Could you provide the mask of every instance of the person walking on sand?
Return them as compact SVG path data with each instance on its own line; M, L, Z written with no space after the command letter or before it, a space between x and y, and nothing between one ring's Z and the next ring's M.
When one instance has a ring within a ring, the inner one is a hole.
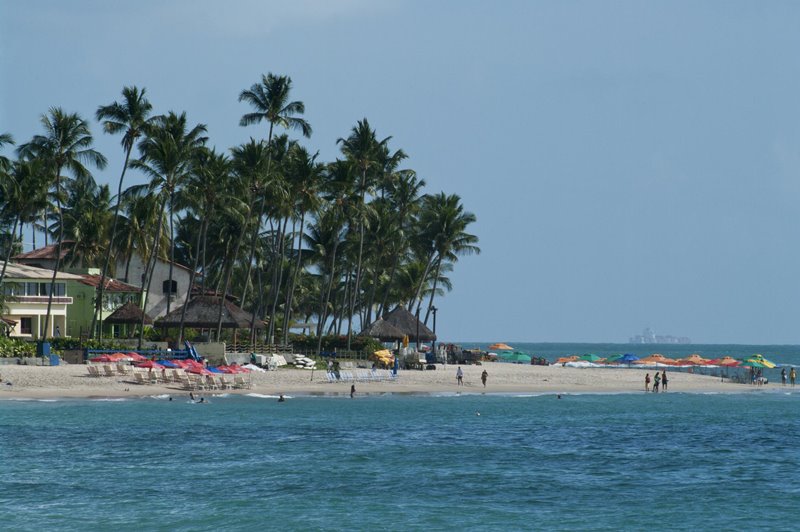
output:
M667 375L665 370L662 370L662 376L661 380L662 392L667 392L668 380Z
M486 385L486 384L488 376L488 372L484 369L481 375L481 380L485 389Z
M781 377L782 385L785 386L787 385L787 373L785 368L782 368L781 371Z
M350 393L350 397L351 399L354 398L355 392L356 394L356 389L354 384L352 384L351 387Z
M795 386L796 376L796 371L794 367L792 367L789 374L790 382L791 386Z
M458 366L456 374L457 384L458 385L463 385L463 372L460 366Z
M656 371L654 378L653 385L653 392L658 394L659 390L659 386L661 378L660 373Z
M651 379L649 373L647 373L645 377L645 391L648 392L650 391L650 385Z

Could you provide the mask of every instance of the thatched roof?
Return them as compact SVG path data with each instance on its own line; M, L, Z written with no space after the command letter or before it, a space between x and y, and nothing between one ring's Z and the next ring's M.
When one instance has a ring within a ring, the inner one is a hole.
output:
M403 334L408 336L410 341L415 341L417 338L417 331L419 331L419 340L426 342L436 340L436 335L426 326L422 323L412 314L402 306L399 306L383 317L383 320L401 331Z
M402 340L406 333L382 319L378 319L363 330L359 335L377 338L381 341L389 341Z
M118 324L132 324L141 323L143 314L144 314L144 323L150 326L153 322L152 318L144 313L137 305L129 301L116 310L104 320L105 323Z
M216 328L218 324L220 297L214 296L198 296L188 302L185 319L185 326L193 328ZM224 302L222 314L222 328L234 328L249 329L253 316L227 299ZM156 320L156 326L179 327L183 307L178 307L167 315ZM257 329L262 329L265 325L263 321L256 319L255 324Z

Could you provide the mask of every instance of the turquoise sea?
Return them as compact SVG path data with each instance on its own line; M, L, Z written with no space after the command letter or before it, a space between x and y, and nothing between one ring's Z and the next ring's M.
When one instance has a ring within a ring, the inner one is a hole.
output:
M797 530L800 499L800 388L777 386L746 394L698 394L538 395L393 395L345 397L292 397L283 403L264 395L211 397L210 404L193 404L185 397L112 400L0 401L0 526L5 530L636 530L656 528L684 530Z

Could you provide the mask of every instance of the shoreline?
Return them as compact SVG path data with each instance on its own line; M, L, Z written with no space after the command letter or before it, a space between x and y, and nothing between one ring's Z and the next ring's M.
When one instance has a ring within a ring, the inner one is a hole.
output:
M228 394L244 395L256 394L276 397L280 394L298 396L333 397L349 397L351 384L356 385L356 397L390 395L448 396L467 395L578 395L644 394L644 375L653 371L634 368L573 368L558 366L535 366L490 363L480 366L462 366L465 385L457 386L454 366L426 371L402 370L396 382L326 382L323 371L312 371L293 369L281 369L264 373L252 373L245 376L252 379L252 388L193 391L204 396ZM142 398L167 395L178 397L191 393L175 383L136 385L132 378L124 376L106 377L89 377L86 365L63 365L59 366L1 366L0 371L3 381L0 385L0 400L75 399L97 399ZM730 394L775 392L785 388L779 384L771 384L761 387L724 381L717 377L672 371L668 393L726 393ZM487 387L481 386L480 375L484 368L489 374Z

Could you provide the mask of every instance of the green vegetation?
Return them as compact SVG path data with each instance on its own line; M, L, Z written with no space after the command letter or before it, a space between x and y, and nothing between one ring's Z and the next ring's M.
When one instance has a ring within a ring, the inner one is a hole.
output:
M310 349L366 349L370 343L354 335L364 326L400 303L430 321L429 308L452 286L448 276L461 256L479 252L477 237L469 232L476 220L456 194L424 192L426 182L404 163L410 158L403 150L391 147L391 137L381 137L366 118L359 120L347 135L337 140L341 157L324 163L287 132L309 137L312 132L302 101L292 100L292 79L269 73L240 94L239 100L251 108L239 119L241 126L258 126L254 138L223 153L211 148L205 125L193 122L183 113L155 114L143 88L124 87L120 101L98 107L95 114L105 133L120 134L125 160L115 195L95 182L88 167L104 168L107 159L92 148L91 125L77 114L53 107L41 118L44 132L16 149L17 158L0 157L0 250L4 270L24 228L60 246L68 239L79 243L66 248L65 264L102 268L103 275L127 277L127 271L116 271L111 256L127 261L137 253L147 265L144 281L148 294L156 257L192 266L194 283L204 292L237 295L239 305L268 324L262 341L299 344ZM142 339L193 337L182 326L165 334L140 327ZM316 323L311 337L290 336L286 323ZM123 187L128 168L146 176L146 184ZM0 151L14 144L10 134L0 135ZM225 337L219 326L211 339ZM250 338L255 340L255 323L251 324Z

